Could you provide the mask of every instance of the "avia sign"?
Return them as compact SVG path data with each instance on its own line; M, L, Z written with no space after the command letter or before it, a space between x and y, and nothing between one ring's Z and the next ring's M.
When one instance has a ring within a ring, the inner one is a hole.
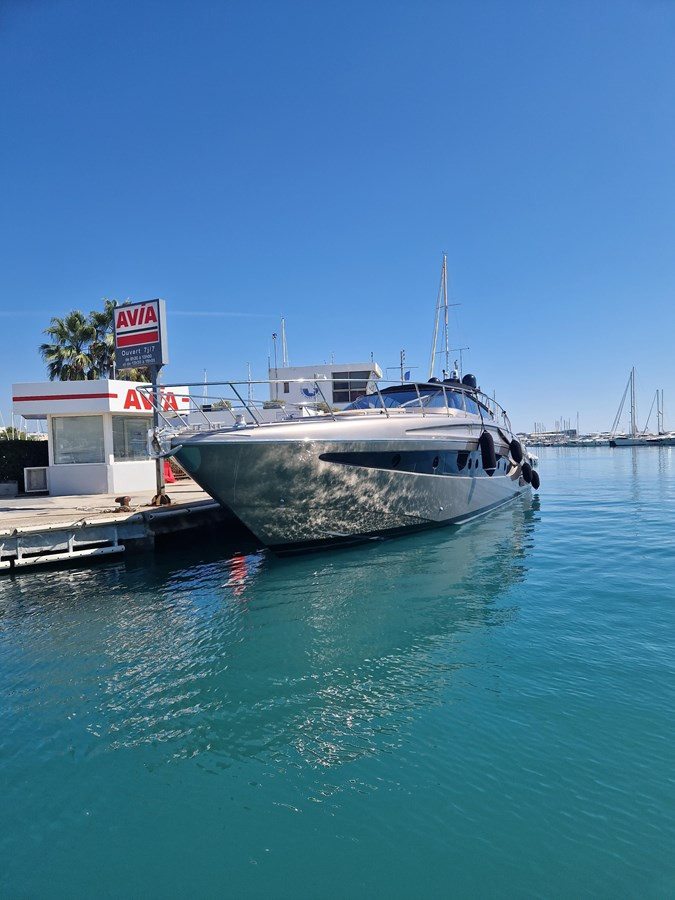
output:
M153 386L149 383L143 383L104 379L95 381L21 383L12 386L14 412L29 419L49 415L98 415L106 413L137 413L146 415L153 410ZM188 386L174 386L168 387L160 386L160 410L164 418L188 413L192 407Z
M123 406L123 411L152 411L153 405L148 389L127 388ZM178 393L161 388L161 395L160 408L162 412L186 411L190 401L186 388L181 388Z
M151 366L161 367L168 362L168 351L166 337L166 318L165 301L158 299L114 308L114 318L115 359L117 370Z

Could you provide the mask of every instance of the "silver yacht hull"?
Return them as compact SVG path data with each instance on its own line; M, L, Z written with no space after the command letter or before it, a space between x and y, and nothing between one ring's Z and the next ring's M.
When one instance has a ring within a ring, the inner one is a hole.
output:
M466 522L510 501L528 488L517 465L509 457L507 436L495 426L487 426L471 417L453 418L407 414L373 422L373 417L346 416L337 422L321 418L194 434L176 439L175 456L196 482L231 512L266 545L281 553L305 550L317 546L358 541L407 531ZM498 467L491 475L483 468L478 440L484 429L493 435Z

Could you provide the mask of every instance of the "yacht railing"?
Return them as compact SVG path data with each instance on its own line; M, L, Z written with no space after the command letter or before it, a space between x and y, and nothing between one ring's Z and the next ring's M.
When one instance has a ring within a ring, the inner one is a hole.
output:
M327 416L335 420L340 416L352 414L357 411L339 409L331 402L333 386L339 382L341 393L347 391L353 402L364 397L377 397L376 405L357 412L364 414L383 414L387 417L418 410L422 416L437 415L453 416L463 412L478 413L482 418L512 430L505 410L492 398L482 392L460 384L388 381L369 381L364 389L362 379L314 379L270 379L263 381L247 381L199 382L178 386L161 383L158 416L163 425L160 431L173 433L249 425L258 427L268 421L281 421L304 417ZM288 388L291 384L312 386L315 399L299 402L278 400L279 385ZM382 394L382 387L408 386L413 396L402 405L391 405L397 394ZM145 396L151 409L155 407L153 388L148 384L137 389ZM262 388L269 390L270 398L263 400L254 399L252 394ZM442 405L429 406L430 398L436 399L442 394ZM467 397L477 405L467 410ZM276 411L276 418L270 417L270 411ZM179 388L188 391L179 393Z

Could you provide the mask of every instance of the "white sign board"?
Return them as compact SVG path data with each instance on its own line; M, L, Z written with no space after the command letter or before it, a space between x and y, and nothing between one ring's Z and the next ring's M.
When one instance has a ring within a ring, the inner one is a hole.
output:
M119 370L151 366L161 367L168 362L168 350L166 336L166 318L165 301L158 299L116 307L114 311L115 365Z

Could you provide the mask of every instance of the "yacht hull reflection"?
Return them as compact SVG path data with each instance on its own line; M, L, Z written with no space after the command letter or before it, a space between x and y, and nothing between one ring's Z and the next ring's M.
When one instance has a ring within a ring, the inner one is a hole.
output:
M297 557L280 567L266 551L224 556L221 540L213 543L205 560L196 546L168 565L162 590L164 615L149 628L142 617L129 623L130 598L116 593L112 599L126 640L111 641L113 668L98 715L111 720L107 730L115 747L162 746L173 763L177 752L219 774L224 767L253 757L284 770L300 761L313 767L329 768L394 749L409 727L411 714L437 704L440 693L475 681L481 669L485 678L499 678L490 630L505 625L519 614L518 598L510 589L526 580L538 519L538 498L527 495L471 527L410 536L410 540L379 542L335 556ZM162 704L158 709L156 673L165 673L168 650L173 658L171 683L163 685ZM492 648L467 658L463 636ZM140 564L130 589L137 592L149 570ZM149 580L154 597L158 583Z

